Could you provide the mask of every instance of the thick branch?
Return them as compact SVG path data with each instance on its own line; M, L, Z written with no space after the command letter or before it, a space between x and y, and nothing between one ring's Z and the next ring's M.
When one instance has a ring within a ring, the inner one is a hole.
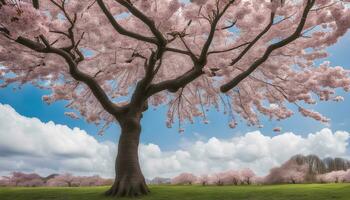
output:
M229 6L233 4L235 0L230 0L226 5L222 11L217 10L215 14L214 13L215 18L213 20L211 24L210 32L201 52L199 59L193 59L194 65L194 67L190 70L186 72L178 77L174 79L168 80L155 84L151 85L150 88L147 93L147 96L150 96L154 94L164 90L168 90L171 92L175 92L182 88L199 77L204 73L202 70L205 65L206 65L208 53L209 48L214 38L215 32L217 28L217 25L221 18L227 10ZM175 49L170 49L172 50L179 53L183 53L187 54L186 52L174 50ZM191 54L190 51L189 54Z
M146 59L145 66L145 77L137 83L137 85L131 99L129 108L129 112L134 112L145 111L143 110L147 108L147 91L150 85L162 64L162 58L164 54L164 49L158 46L158 47L157 51L153 52L149 58L150 59Z
M164 90L168 90L171 92L176 92L178 89L183 87L197 78L203 74L205 74L204 73L200 67L195 67L190 70L186 72L182 75L174 79L164 81L157 84L155 84L151 86L149 92L148 90L147 96L150 96L154 94Z
M226 5L223 10L223 11L219 12L221 11L217 10L217 14L214 19L211 25L211 29L207 40L202 49L201 54L199 58L200 62L205 62L205 59L206 61L208 51L212 42L213 41L216 30L217 25L221 18L227 10L234 2L236 0L230 0Z
M269 46L262 57L261 57L252 64L248 69L237 76L234 79L227 83L221 86L220 90L224 93L228 92L228 91L236 86L253 72L262 64L268 59L271 53L275 50L287 45L295 40L300 37L301 34L306 22L309 13L315 2L315 0L308 0L307 5L306 5L302 15L301 20L297 28L294 33L285 39L278 42Z
M97 0L97 2L99 6L108 19L109 21L116 31L122 35L124 35L138 40L146 42L156 44L157 46L158 42L157 39L151 37L147 37L133 32L129 31L124 28L118 23L114 17L107 8L103 1L104 0Z
M32 0L33 6L34 8L39 9L39 0Z
M163 46L165 46L167 42L162 33L156 28L155 23L153 20L148 17L135 7L133 5L130 1L124 0L114 0L116 1L123 6L129 10L131 14L132 14L146 24L157 39L158 41L158 45Z
M16 40L16 42L25 46L35 51L42 53L53 53L58 55L65 59L69 67L69 71L71 75L75 80L80 81L86 84L92 92L96 98L101 104L105 110L117 118L119 118L121 113L122 109L114 104L109 98L105 92L102 88L94 78L80 71L76 63L69 53L63 50L51 47L43 36L41 38L45 45L31 40L26 38L20 37Z
M241 53L233 60L232 59L231 65L233 65L242 59L244 56L260 39L262 37L269 31L273 24L274 19L275 15L275 13L273 12L271 12L270 21L269 23L262 32L257 35Z

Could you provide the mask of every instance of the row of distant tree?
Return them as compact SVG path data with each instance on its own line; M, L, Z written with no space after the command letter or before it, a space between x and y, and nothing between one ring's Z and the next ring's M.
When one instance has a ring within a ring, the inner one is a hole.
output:
M272 168L267 176L263 178L263 183L271 184L284 183L311 183L315 182L320 183L331 183L346 182L350 182L350 161L340 158L327 158L322 160L318 157L314 155L304 156L298 155L293 157L281 166L276 168Z
M98 176L74 176L70 174L61 174L63 175L55 174L51 175L47 177L42 177L34 173L28 174L20 172L14 172L9 176L4 176L0 178L0 186L23 187L40 187L44 186L59 187L71 187L94 186L99 186L112 185L113 181L112 179L105 179Z
M291 183L289 184L304 183L333 183L350 182L350 162L347 160L339 158L328 158L322 160L316 156L313 155L307 156L298 155L293 157L279 167L272 168L267 176L262 177L255 174L251 169L235 170L230 170L223 172L211 174L206 174L198 176L190 173L182 173L173 178L165 178L157 177L151 180L147 180L147 184L162 184L185 185L200 184L204 186L207 185L229 185L272 184ZM42 177L37 174L27 174L19 172L14 172L10 176L0 177L0 186L40 187L41 186L64 187L98 186L112 185L113 181L112 179L105 179L98 176L74 176L70 174L61 174L63 175L54 174L47 177Z
M272 168L267 176L262 177L256 175L251 169L235 170L231 170L223 172L211 174L210 175L206 174L199 176L189 173L183 173L171 179L161 178L158 177L148 182L151 184L170 184L183 185L187 184L216 185L237 185L248 184L246 185L255 184L275 184L288 183L292 184L301 183L331 183L350 182L350 161L340 158L327 158L322 160L318 157L314 155L304 156L300 155L296 155L279 167Z

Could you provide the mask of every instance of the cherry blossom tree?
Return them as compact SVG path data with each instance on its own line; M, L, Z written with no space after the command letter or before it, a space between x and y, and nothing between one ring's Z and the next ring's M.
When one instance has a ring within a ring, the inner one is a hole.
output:
M344 182L350 183L350 169L348 169L344 175L343 178Z
M335 88L349 89L350 82L348 71L338 66L333 68L328 61L318 66L314 60L327 58L326 48L337 42L346 32L350 26L349 0L305 0L295 1L265 0L194 0L184 2L179 0L41 0L0 0L0 72L1 86L6 87L13 83L24 84L29 83L44 89L49 89L53 92L42 99L49 103L64 99L68 102L67 107L77 111L65 113L72 118L82 117L91 122L101 126L101 133L112 123L118 123L121 128L116 165L116 176L114 184L106 195L131 196L149 193L139 165L138 154L138 147L141 130L140 122L143 114L150 106L168 105L167 126L171 127L174 123L178 123L179 132L184 132L183 125L186 121L193 123L195 117L200 117L206 125L208 123L207 112L211 106L230 116L228 123L231 128L236 127L238 118L244 118L249 125L260 126L259 114L275 119L285 119L292 115L292 106L296 106L301 115L326 123L329 119L317 112L301 106L308 104L315 104L317 100L331 100L338 101L343 98L335 96Z
M103 186L112 185L112 182L108 179L101 178L101 177L96 175L94 176L84 176L78 177L80 176L74 176L70 174L63 174L54 177L48 180L46 184L47 186L56 187L70 187L89 186Z
M222 180L224 184L229 184L229 185L231 184L236 185L240 184L241 179L241 175L239 171L233 170L228 170L230 171L224 172L222 176L223 176Z
M46 186L51 187L68 187L67 183L60 180L58 180L54 178L51 179L50 179L46 182Z
M318 175L317 178L320 182L325 183L341 183L346 182L348 176L349 171L340 170L338 171L334 171L324 174Z
M105 180L100 177L96 175L95 176L85 177L80 177L81 181L80 179L80 185L78 186L101 186L105 185Z
M203 174L199 176L197 180L199 184L202 184L200 185L205 186L209 184L209 179L210 179L209 175L205 174Z
M251 169L246 168L246 169L241 170L240 173L241 178L243 183L245 183L249 185L251 184L251 182L252 178L256 175L255 174Z
M257 185L263 185L265 182L265 177L261 176L256 176L252 178L252 181L251 179L252 184Z
M78 178L68 173L60 175L53 177L55 178L50 179L47 184L50 186L58 186L63 187L61 186L72 187L74 185L79 186L80 184ZM76 182L75 183L75 184L72 183Z
M0 187L10 186L9 185L9 177L3 176L1 177L0 178Z
M5 183L7 183L7 186L13 186L32 187L36 187L45 185L43 180L39 175L34 173L28 174L20 172L14 172L8 177L4 177Z
M190 173L181 173L181 174L177 176L172 179L171 180L171 184L178 185L182 185L186 184L191 185L197 181L197 177L194 175Z
M307 175L309 175L309 165L305 164L301 165L295 162L295 160L290 160L280 166L281 167L276 167L271 169L269 174L265 177L265 182L270 184L291 183L295 184L297 183L301 183L305 182Z
M33 179L23 182L19 184L18 185L18 186L23 187L37 187L44 186L45 184L45 182L40 178L37 178Z
M296 184L297 183L303 183L305 181L305 177L307 173L308 169L309 168L305 165L299 165L295 167L288 171L286 175L287 179L289 179L290 183Z
M215 173L211 175L210 176L209 183L213 185L222 186L226 183L227 184L230 180L228 175L230 175L226 172L217 172L219 173Z

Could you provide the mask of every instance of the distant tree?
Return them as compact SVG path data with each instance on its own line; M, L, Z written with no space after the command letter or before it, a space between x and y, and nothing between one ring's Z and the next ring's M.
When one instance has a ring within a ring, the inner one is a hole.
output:
M251 180L255 175L255 173L250 169L247 168L242 170L241 169L240 174L241 178L243 183L245 183L249 185L251 184Z
M325 173L327 172L327 168L325 164L318 156L314 155L310 155L306 156L302 155L296 155L291 158L290 161L294 162L299 165L307 165L308 167L308 174L311 175L315 175Z
M317 177L318 180L323 183L341 183L346 182L347 178L347 173L349 173L349 172L342 170L338 171L334 171L327 173L319 175Z
M223 173L223 177L222 180L224 184L231 185L236 185L240 184L241 178L241 173L238 171L234 170L230 170L228 171L227 171Z
M9 186L17 186L30 187L34 187L43 186L45 182L44 181L38 174L32 173L28 174L20 172L13 172L10 176L6 178Z
M172 179L171 178L171 183L175 185L184 185L186 184L191 185L197 181L197 177L194 175L190 173L181 173L181 174L177 176Z
M66 187L93 186L107 186L113 184L113 181L109 179L105 179L100 177L101 176L94 175L96 176L75 176L65 173L67 174L59 175L55 176L47 181L47 186L58 187Z
M72 175L68 173L67 173L60 175L56 176L48 181L48 185L51 186L62 186L71 187L73 186L73 182L77 182L78 181L77 178ZM79 184L75 184L75 186L79 186Z
M350 169L348 169L345 174L343 178L344 180L344 182L350 183Z
M301 183L305 181L308 174L309 166L305 164L301 165L300 165L294 161L296 160L291 159L279 167L276 167L271 169L269 174L265 177L265 182L270 184L289 183L293 183L293 184L297 183Z
M98 176L93 176L91 177L79 177L79 182L80 182L79 186L96 186L99 181L100 177Z
M308 166L306 165L294 165L294 167L290 167L289 170L285 171L286 175L283 177L286 177L287 181L289 178L290 182L291 183L295 184L298 183L303 183L305 180L306 176L308 172Z
M317 181L322 182L327 182L330 180L325 180L329 178L331 177L319 176L320 175L330 173L336 171L345 171L350 168L350 161L347 160L342 158L326 158L322 160L318 156L314 155L310 155L306 156L302 155L296 155L291 158L288 162L295 163L299 165L303 165L307 166L307 173L304 181L311 182Z
M3 176L1 177L0 178L0 187L2 187L9 186L10 182L9 181L9 177Z
M33 178L35 179L31 179L26 181L21 182L16 186L25 187L40 187L45 185L45 183L43 179L39 178Z
M253 177L251 182L253 183L251 184L258 185L262 185L266 183L265 178L266 177L260 176L256 176L254 177Z
M106 195L131 196L145 194L149 192L139 164L138 149L141 130L141 119L145 111L151 106L168 105L166 125L170 128L174 123L178 124L179 132L184 132L183 124L186 120L192 123L196 117L202 118L203 123L208 124L207 111L211 107L218 109L224 107L223 112L230 116L229 127L235 128L239 117L244 119L251 125L260 126L259 113L274 119L286 119L294 113L287 103L294 105L303 116L310 117L322 122L328 122L328 119L318 112L303 107L304 104L315 104L316 100L340 100L334 94L337 88L350 89L350 81L347 70L340 67L332 67L328 61L318 66L316 60L327 58L327 48L335 43L346 33L350 26L349 0L297 0L293 1L267 0L246 1L242 0L194 0L185 2L177 0L0 0L0 76L2 88L14 83L24 84L29 83L44 89L51 89L52 94L42 97L48 103L66 99L69 107L80 113L66 112L68 116L75 118L82 116L89 122L97 124L104 124L101 132L112 123L119 123L121 130L115 167L116 175L114 183Z
M197 181L199 181L197 182L203 186L205 186L209 184L209 179L210 179L209 175L205 174L203 174L199 176Z
M105 179L103 182L103 186L109 186L113 185L114 181L114 179Z
M53 179L49 179L46 183L46 186L51 187L68 187L68 184L67 183L60 180L58 180L54 178L51 178Z
M347 160L342 158L327 158L323 160L323 164L324 163L327 170L327 172L337 171L350 169L350 161Z
M210 175L210 179L209 180L210 184L214 184L218 186L220 186L224 185L224 181L226 176L226 173L224 172L221 172L217 173Z
M80 182L79 186L103 186L110 185L111 181L107 179L104 179L99 176L95 175L96 176L82 177L78 177L76 178L80 180Z

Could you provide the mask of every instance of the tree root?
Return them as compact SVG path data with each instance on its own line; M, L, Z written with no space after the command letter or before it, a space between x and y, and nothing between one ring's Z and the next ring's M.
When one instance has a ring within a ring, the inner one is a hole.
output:
M146 195L150 192L144 180L143 181L133 182L128 181L124 180L118 180L120 181L115 181L115 182L111 188L107 191L105 193L106 196L117 197L135 197L139 196Z

